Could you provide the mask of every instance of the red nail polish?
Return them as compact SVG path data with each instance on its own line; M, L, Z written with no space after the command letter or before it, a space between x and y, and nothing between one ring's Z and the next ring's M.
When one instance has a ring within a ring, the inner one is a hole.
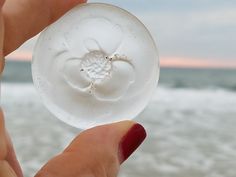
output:
M120 143L119 149L120 157L120 163L124 162L140 145L144 140L146 137L146 132L143 126L139 124L134 124L127 133L122 139Z

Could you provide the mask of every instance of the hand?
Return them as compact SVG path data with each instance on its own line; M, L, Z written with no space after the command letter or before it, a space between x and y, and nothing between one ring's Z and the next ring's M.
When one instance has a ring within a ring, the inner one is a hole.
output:
M68 147L60 154L48 162L38 173L35 177L115 177L118 173L120 164L127 159L142 142L146 136L145 130L142 126L131 121L125 121L121 122L97 127L85 131L78 135ZM4 67L4 56L5 56L20 46L24 42L38 33L61 16L67 11L77 4L85 2L87 0L5 0L0 0L0 72L2 72ZM23 177L23 176L20 166L17 161L13 147L4 125L4 119L2 111L0 109L0 177Z

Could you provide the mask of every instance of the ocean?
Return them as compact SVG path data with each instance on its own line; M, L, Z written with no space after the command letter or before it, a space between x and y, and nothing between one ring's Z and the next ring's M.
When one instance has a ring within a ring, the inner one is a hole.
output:
M161 68L161 74L160 81L151 101L146 108L135 120L143 124L147 130L148 136L143 145L131 156L129 160L122 165L119 177L231 177L235 177L236 173L236 91L236 70L220 69L199 69ZM16 151L26 177L32 177L41 166L45 163L53 156L61 152L68 144L80 131L63 123L54 117L43 105L32 83L30 64L29 62L22 62L8 61L2 79L2 106L4 110L8 129L12 137Z

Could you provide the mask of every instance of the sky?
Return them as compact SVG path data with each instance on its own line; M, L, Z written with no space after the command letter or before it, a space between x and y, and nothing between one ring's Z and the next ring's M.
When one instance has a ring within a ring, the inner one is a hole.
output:
M236 68L236 0L128 0L100 0L99 2L102 2L116 5L129 11L139 18L150 31L158 47L161 66L182 67L213 67ZM35 38L22 46L19 50L8 57L9 58L31 58L32 49L36 40ZM94 0L90 0L90 2L98 2Z

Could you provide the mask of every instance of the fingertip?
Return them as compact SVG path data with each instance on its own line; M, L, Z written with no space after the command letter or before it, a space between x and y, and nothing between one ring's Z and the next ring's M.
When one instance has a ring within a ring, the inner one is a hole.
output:
M60 0L62 1L56 1L54 0L49 3L50 7L51 5L50 10L50 23L53 23L55 21L64 14L68 11L74 7L79 4L82 4L87 2L87 0L72 0L64 1Z
M23 43L40 32L49 25L54 22L71 9L78 4L82 3L86 3L86 0L46 0L42 1L36 0L26 0L22 1L16 0L8 0L2 8L4 20L5 29L4 38L4 46L3 55L5 56L16 49ZM3 4L2 0L0 0L0 4Z
M107 153L117 154L118 159L121 164L128 159L131 154L141 145L145 138L146 138L147 134L144 127L140 124L129 120L125 120L127 121L123 121L115 123L99 126L89 129L81 133L68 147L65 151L81 151L81 149L85 149L98 152L104 154L100 152L104 151Z
M103 125L97 126L86 130L80 133L71 143L65 150L66 151L76 151L82 147L80 146L86 146L89 148L98 148L98 145L100 145L107 148L116 148L122 138L126 133L135 123L134 121L128 120L124 120L126 121L122 121L114 123Z

